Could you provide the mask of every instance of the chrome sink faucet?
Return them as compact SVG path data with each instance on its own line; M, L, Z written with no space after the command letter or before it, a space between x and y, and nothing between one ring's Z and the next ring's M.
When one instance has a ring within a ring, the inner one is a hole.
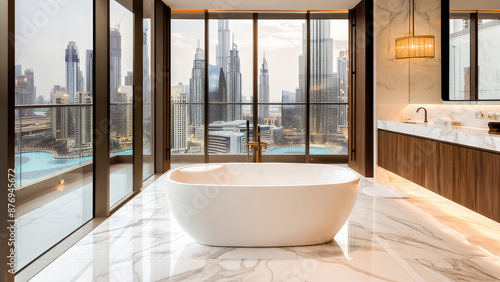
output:
M424 107L420 107L416 110L417 114L421 109L423 109L425 114L424 119L424 123L428 123L428 118L427 120L428 114L427 116L427 111Z

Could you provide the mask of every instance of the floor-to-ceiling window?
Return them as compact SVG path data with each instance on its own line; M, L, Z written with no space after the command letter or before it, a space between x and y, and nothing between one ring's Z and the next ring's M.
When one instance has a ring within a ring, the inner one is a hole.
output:
M116 204L133 191L133 165L132 161L133 147L133 96L134 92L133 53L133 40L134 16L132 12L115 0L110 0L110 34L109 38L110 46L110 127L110 152L111 164L110 187L110 207Z
M145 5L144 9L143 32L143 109L143 179L145 180L154 174L155 170L154 163L154 117L154 97L153 93L156 83L151 80L152 64L151 52L152 48L151 41L151 28L152 2L151 5Z
M187 155L199 154L218 155L237 155L246 153L246 120L250 120L250 137L254 136L253 132L254 118L261 129L261 141L267 143L267 148L263 150L266 159L273 160L282 155L308 156L313 155L347 155L348 85L348 24L347 15L336 14L330 18L322 14L322 19L312 19L308 21L305 13L290 14L290 18L278 13L241 15L200 13L195 21L192 16L175 15L172 21L172 78L171 82L172 116L172 146L173 160L193 161ZM205 56L208 56L208 109L204 109L205 85ZM209 17L206 36L204 23L204 17ZM205 49L204 36L208 38L208 53ZM310 42L307 41L308 22L310 29ZM256 105L258 117L254 117L253 105ZM208 151L203 146L204 142L208 142ZM255 43L253 38L254 32L258 35ZM207 113L208 121L202 120ZM310 51L310 62L306 61ZM309 79L310 90L306 88ZM208 128L208 135L203 133Z
M261 126L261 141L268 143L268 149L262 152L269 154L305 154L306 118L306 66L305 61L307 49L306 38L306 20L302 19L292 20L272 20L259 20L258 25L258 106L258 121Z
M252 40L253 32L253 23L251 19L230 20L222 19L211 19L209 23L209 90L208 94L209 104L209 118L208 151L209 155L226 154L247 154L246 119L253 123L253 110L252 103L253 89L252 74L253 52Z
M173 20L171 27L171 83L171 110L172 116L171 135L171 147L172 161L175 161L176 155L187 155L194 156L197 161L203 161L203 157L205 146L204 136L205 124L204 106L205 98L205 46L204 20L199 19L183 20Z
M310 70L310 153L312 155L327 154L332 155L347 155L348 105L348 90L349 84L348 80L349 74L348 70L349 64L348 59L348 19L317 19L310 22L310 62L309 66Z
M49 1L15 0L16 53L15 64L15 90L16 116L15 127L16 137L15 152L17 189L16 194L16 269L20 270L32 261L93 217L93 136L93 106L92 80L93 68L93 0L73 1Z

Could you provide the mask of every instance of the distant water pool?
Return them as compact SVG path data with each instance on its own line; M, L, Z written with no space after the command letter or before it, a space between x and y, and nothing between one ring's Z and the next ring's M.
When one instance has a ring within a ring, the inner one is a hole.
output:
M27 153L16 154L15 156L16 184L19 185L25 185L57 172L74 166L78 166L86 162L92 161L93 157L92 156L61 159L54 158L51 153L43 152L25 152ZM110 154L113 156L116 155L124 155L133 154L131 149Z
M271 150L266 153L269 154L305 154L305 146L296 146L292 147L284 147L271 149ZM339 154L341 148L332 146L310 146L309 150L310 154L314 154L318 155L325 154Z

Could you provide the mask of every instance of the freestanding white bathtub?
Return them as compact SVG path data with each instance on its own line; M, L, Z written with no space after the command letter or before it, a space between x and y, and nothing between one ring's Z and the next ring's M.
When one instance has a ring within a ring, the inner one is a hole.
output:
M352 210L358 192L359 176L350 170L332 165L276 163L230 163L228 164L197 164L171 170L166 175L168 200L174 216L184 231L199 243L215 246L265 247L276 246L292 246L321 244L331 240L344 224Z

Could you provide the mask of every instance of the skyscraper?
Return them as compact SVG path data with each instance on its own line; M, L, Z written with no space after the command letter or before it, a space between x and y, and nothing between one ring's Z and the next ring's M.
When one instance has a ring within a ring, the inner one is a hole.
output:
M349 76L348 69L349 65L348 58L348 50L344 50L339 52L339 56L337 59L338 86L339 88L339 95L338 102L348 103L349 90L348 88L349 80L348 82ZM347 105L339 105L340 110L339 113L338 124L340 128L347 128L348 122L347 109Z
M198 46L196 49L195 58L193 62L192 74L190 80L189 89L189 93L188 102L193 103L199 103L204 102L204 98L205 70L205 60L204 49L200 49L200 42L198 39ZM190 110L189 113L190 116L189 121L189 125L194 127L196 131L203 130L204 126L204 115L203 111Z
M92 91L93 82L93 50L86 49L86 91L90 93L92 96L93 90Z
M218 43L216 46L216 66L221 67L225 76L228 73L227 70L228 65L227 64L230 48L230 33L228 20L218 20Z
M242 102L242 76L240 70L240 61L239 52L237 46L234 42L234 33L233 36L233 40L232 49L230 50L229 57L227 63L227 73L226 77L227 87L227 93L228 97L227 102L239 103ZM227 121L240 120L242 119L242 105L227 105Z
M310 22L310 54L311 58L309 67L310 69L310 102L338 102L338 95L339 91L338 86L338 75L334 72L333 57L333 40L330 35L330 22L327 20L314 20ZM317 105L312 108L310 118L311 126L310 130L311 134L317 134L324 135L337 132L338 120L338 108L333 106ZM306 24L303 24L302 54L299 58L299 89L297 93L297 102L306 102L306 87L305 89L306 73L305 67L306 65L307 39Z
M150 66L149 50L148 39L148 27L146 26L144 27L143 38L143 102L146 103L151 103L151 87ZM146 115L146 110L145 113Z
M260 71L259 81L258 98L258 102L260 103L264 103L269 102L269 72L267 60L265 58L265 54L264 52L263 60ZM260 119L269 118L269 106L267 105L259 105L259 115Z
M57 140L68 140L68 107L57 107L52 109L52 115L51 113L52 123L52 129L53 137ZM51 103L54 104L70 104L70 98L68 94L62 91L58 90L52 94L52 98Z
M110 31L110 102L116 102L116 98L118 90L121 84L121 35L119 29L113 27Z
M209 92L210 102L227 102L227 93L226 82L224 74L222 68L217 66L209 65L209 71L208 75L209 79ZM227 121L227 105L223 104L218 105L210 105L209 112L209 123L217 121Z
M15 76L23 75L22 74L22 66L18 64L15 66Z
M126 76L125 77L125 85L128 86L132 86L134 85L133 78L133 71L128 71Z
M175 133L173 136L173 152L181 152L187 150L187 129L188 125L187 121L188 111L188 105L182 103L187 103L187 96L186 87L180 83L177 86L173 87L171 91L173 107L174 123L173 129ZM182 104L175 104L180 103Z
M122 86L117 89L116 102L121 104L115 105L115 119L114 123L116 131L116 139L123 138L128 138L132 137L133 131L133 106L130 104L133 100L133 86Z
M20 75L16 76L15 81L15 105L24 105L35 104L36 100L36 90L34 84L34 73L32 69L28 68L25 71L24 75ZM32 109L23 109L18 115L25 116L29 116L33 115Z
M75 136L75 142L76 146L80 146L90 148L92 144L92 109L91 105L93 100L92 96L90 92L76 92L75 103L82 104L89 104L89 107L80 107L76 109L78 115L75 123L75 127L77 128Z
M74 103L75 96L76 92L83 91L83 75L80 69L80 59L78 49L75 42L70 41L67 46L65 53L66 73L65 71L66 77L66 89L69 96L70 103Z

